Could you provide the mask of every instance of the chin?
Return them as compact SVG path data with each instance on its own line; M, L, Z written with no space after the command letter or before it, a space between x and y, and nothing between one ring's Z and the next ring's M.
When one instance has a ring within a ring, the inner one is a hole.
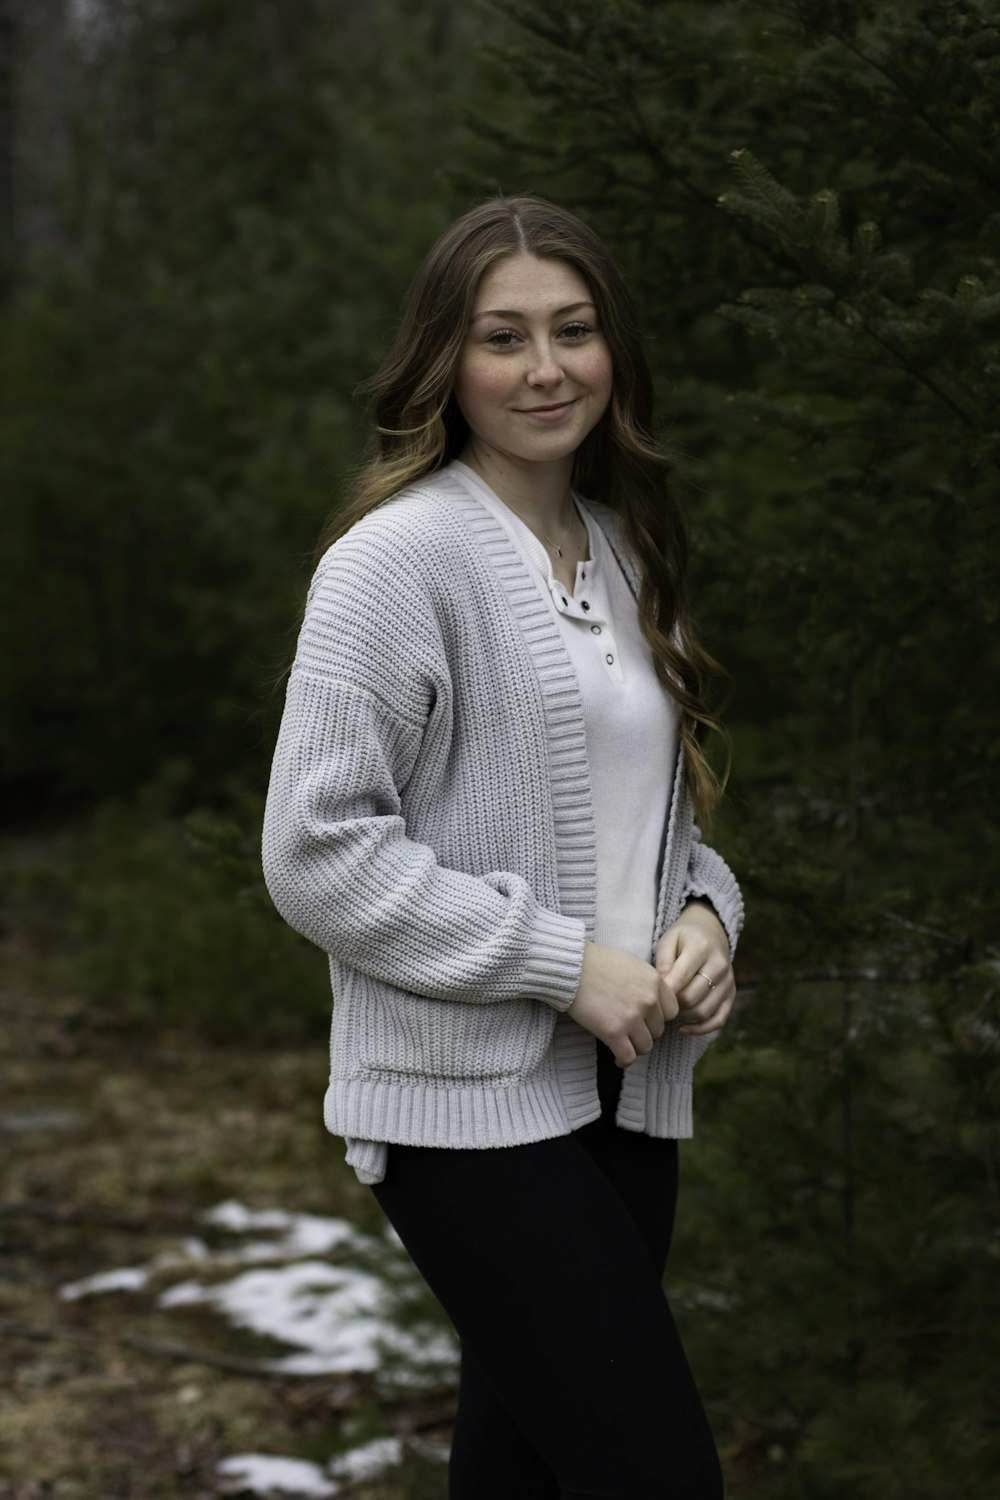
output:
M525 442L522 437L520 442L510 445L507 450L525 459L549 462L572 457L578 450L589 434L589 430L582 432L541 432L531 441Z

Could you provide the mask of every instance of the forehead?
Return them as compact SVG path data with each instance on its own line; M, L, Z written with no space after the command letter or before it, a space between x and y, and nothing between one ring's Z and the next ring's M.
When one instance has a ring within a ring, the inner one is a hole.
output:
M592 294L582 275L566 261L549 258L541 258L521 252L503 258L488 269L481 278L474 301L473 314L492 308L514 311L541 312L578 302L592 300Z

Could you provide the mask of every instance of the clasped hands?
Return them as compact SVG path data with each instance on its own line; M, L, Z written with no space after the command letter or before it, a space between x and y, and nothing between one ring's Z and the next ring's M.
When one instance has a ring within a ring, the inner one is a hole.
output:
M628 1067L639 1055L648 1054L669 1021L679 1017L679 1032L684 1035L705 1035L721 1029L730 1017L736 993L726 930L709 904L697 899L690 901L676 921L666 929L657 942L652 966L627 951L586 942L580 985L567 1014L611 1048L620 1067Z

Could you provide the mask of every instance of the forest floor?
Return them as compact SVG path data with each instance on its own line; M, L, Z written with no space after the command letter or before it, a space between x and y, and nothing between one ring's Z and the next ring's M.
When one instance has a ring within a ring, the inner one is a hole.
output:
M0 1153L0 1500L158 1500L162 1497L273 1494L379 1500L440 1500L455 1388L454 1347L441 1313L423 1292L371 1195L341 1162L343 1147L325 1132L320 1113L326 1070L324 1045L260 1051L234 1043L220 1049L182 1032L123 1033L64 986L57 994L34 983L38 956L17 920L16 900L5 913L0 949ZM0 849L0 868L35 857L20 846Z

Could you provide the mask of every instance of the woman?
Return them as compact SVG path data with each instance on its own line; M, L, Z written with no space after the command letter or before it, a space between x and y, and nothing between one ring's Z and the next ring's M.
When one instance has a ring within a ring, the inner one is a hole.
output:
M677 1139L691 1134L691 1069L733 1007L732 953L743 917L739 888L722 859L702 844L692 814L709 812L718 791L698 740L715 722L704 700L712 662L696 643L684 609L685 543L668 484L670 464L651 438L651 386L632 304L619 272L596 236L574 216L536 197L490 200L456 221L434 246L416 280L395 346L371 385L375 454L319 550L275 754L264 827L264 873L284 918L328 953L335 1000L325 1117L457 1328L463 1355L450 1473L451 1500L532 1500L536 1497L713 1500L723 1492L715 1448L661 1288L675 1208Z

